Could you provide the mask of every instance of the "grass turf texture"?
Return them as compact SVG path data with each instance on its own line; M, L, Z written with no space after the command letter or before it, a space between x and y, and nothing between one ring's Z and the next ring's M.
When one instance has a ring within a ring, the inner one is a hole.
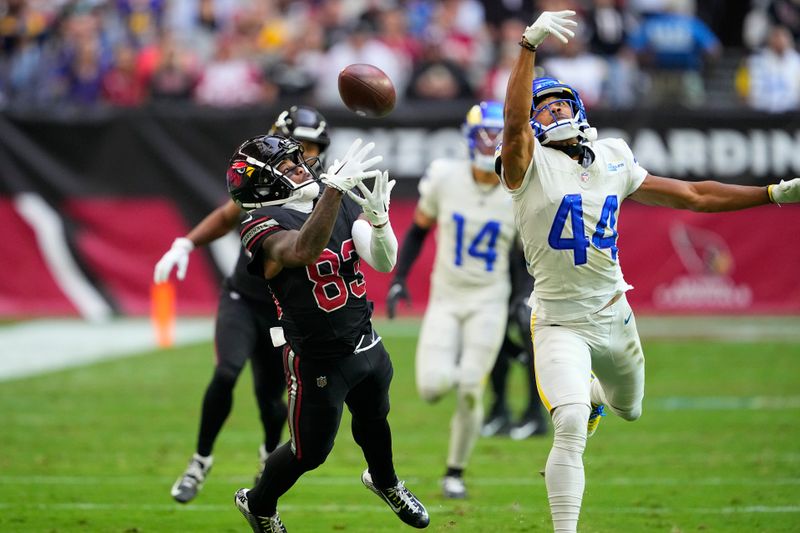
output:
M244 532L250 529L231 503L235 489L252 484L261 434L248 370L244 372L237 387L234 409L217 442L214 468L198 498L186 506L174 503L168 491L193 451L201 399L212 369L212 346L206 343L0 384L0 532ZM800 531L798 425L800 421L800 344L689 342L646 342L647 386L643 418L631 424L609 415L588 443L585 458L587 481L580 532L793 532ZM440 496L439 481L444 471L452 395L434 406L425 405L416 395L413 382L414 329L381 324L381 329L395 365L391 416L397 472L426 504L431 516L430 532L551 532L544 481L538 472L544 465L552 437L517 442L502 438L480 439L467 474L469 501L447 501ZM289 532L370 532L409 531L382 502L361 485L359 477L365 463L349 432L349 414L345 414L334 451L322 467L305 475L278 505ZM511 398L519 412L524 380L518 364L514 366Z

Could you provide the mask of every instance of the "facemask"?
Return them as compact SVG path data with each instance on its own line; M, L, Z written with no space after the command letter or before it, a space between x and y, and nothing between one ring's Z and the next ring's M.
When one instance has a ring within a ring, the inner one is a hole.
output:
M314 181L297 189L290 200L283 205L292 209L303 212L308 213L313 209L313 201L320 195L320 186L318 182Z
M495 166L495 155L487 155L479 153L475 153L472 162L473 166L483 171L494 172Z

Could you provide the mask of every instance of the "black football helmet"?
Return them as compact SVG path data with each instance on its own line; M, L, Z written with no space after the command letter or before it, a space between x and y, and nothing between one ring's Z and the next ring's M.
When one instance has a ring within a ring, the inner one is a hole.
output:
M226 176L228 192L235 203L244 210L252 210L264 206L284 204L293 198L298 190L318 181L317 175L313 168L317 163L315 158L304 159L302 146L297 140L276 135L265 135L251 138L243 142L234 153L230 160ZM289 176L297 166L303 166L310 176L307 181L297 184ZM280 171L278 167L287 159L294 164L289 170Z
M279 114L269 133L317 144L320 148L320 156L324 153L330 144L330 140L327 128L327 122L323 115L313 108L305 106L293 106Z

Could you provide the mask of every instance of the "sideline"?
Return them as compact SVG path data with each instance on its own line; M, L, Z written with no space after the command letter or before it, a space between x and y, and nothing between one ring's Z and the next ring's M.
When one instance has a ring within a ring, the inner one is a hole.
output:
M124 357L157 349L155 334L148 318L123 318L100 322L90 322L79 319L40 319L16 323L0 327L0 381L23 377L91 363L103 360ZM210 340L213 333L213 319L209 317L196 318L180 318L176 321L174 347Z
M0 382L114 358L120 358L158 349L149 318L121 318L103 322L89 322L79 319L40 319L0 326ZM636 316L637 326L643 340L711 340L733 342L800 342L800 316ZM175 347L211 340L213 335L213 317L186 317L176 319ZM415 338L419 332L420 318L405 317L390 321L382 317L374 320L376 331L388 337Z

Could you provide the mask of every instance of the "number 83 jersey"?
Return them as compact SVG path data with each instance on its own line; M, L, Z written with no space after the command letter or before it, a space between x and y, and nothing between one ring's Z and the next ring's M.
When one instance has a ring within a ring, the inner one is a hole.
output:
M622 139L604 139L590 144L596 160L586 169L560 150L543 146L536 140L532 161L519 188L511 192L514 202L515 217L519 230L529 271L535 278L534 293L539 304L549 301L569 301L571 306L550 306L558 311L547 318L565 319L569 307L578 312L597 311L606 301L605 297L631 288L624 280L620 266L617 246L619 206L623 200L640 186L647 174L646 170L639 166L627 144Z
M458 159L437 159L431 163L419 184L420 198L417 207L424 214L435 219L437 224L435 261L431 281L431 298L443 298L449 301L490 301L507 299L510 293L509 253L516 234L511 197L498 185L479 184L473 179L471 161Z

